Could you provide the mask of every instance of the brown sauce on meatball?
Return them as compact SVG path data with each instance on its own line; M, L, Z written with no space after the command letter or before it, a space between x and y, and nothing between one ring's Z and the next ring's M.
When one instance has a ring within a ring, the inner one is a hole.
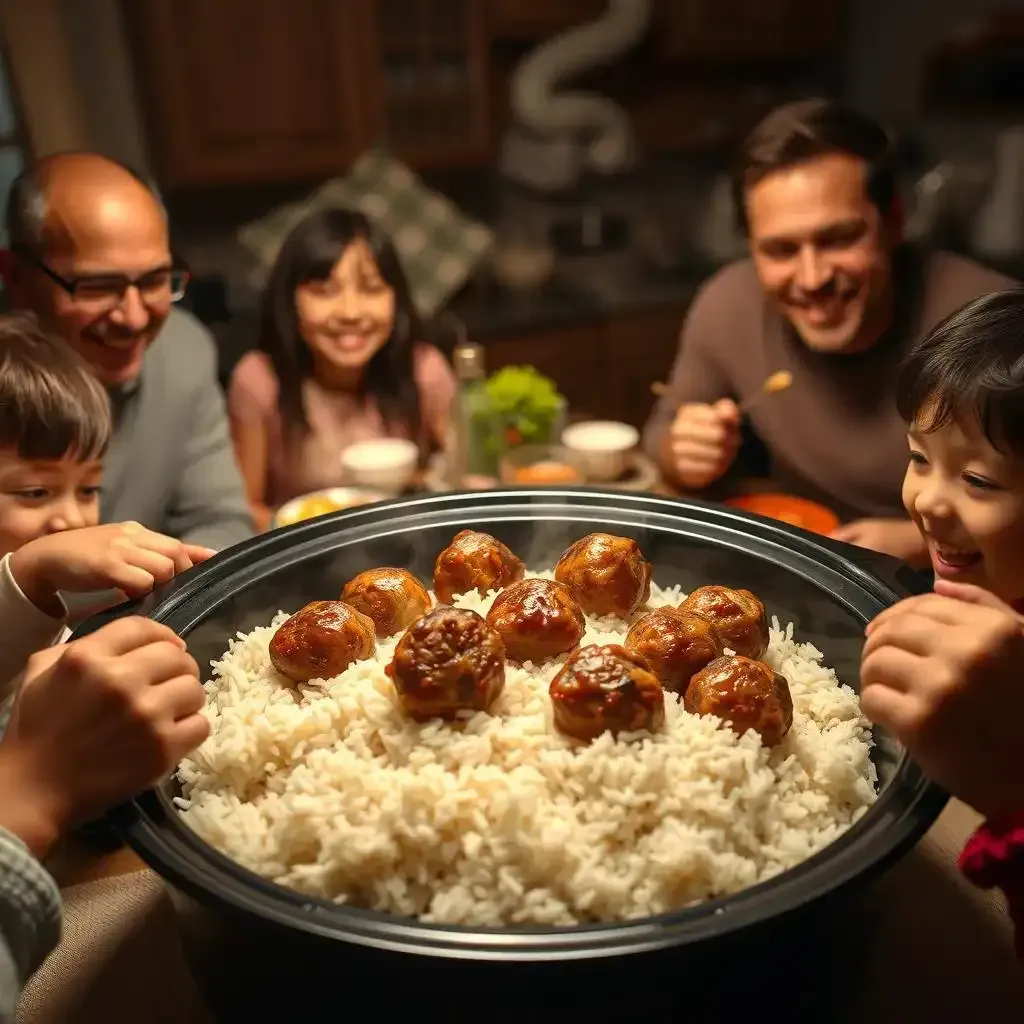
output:
M769 646L769 633L765 608L762 602L749 590L728 588L723 586L704 586L693 591L679 606L679 610L692 613L707 619L714 625L725 646L737 654L756 659L763 657Z
M461 712L487 710L504 688L504 648L499 634L476 612L448 607L440 607L428 613L407 629L399 641L386 671L394 683L401 707L408 716L421 722L432 718L453 719Z
M500 634L508 657L519 662L531 661L536 664L569 651L577 646L586 629L583 612L566 587L554 581L527 578L503 589L493 603L486 620Z
M738 655L716 659L693 678L684 698L684 709L691 714L716 716L726 722L739 736L752 728L759 733L765 746L774 746L781 742L791 727L793 719L793 701L787 680L766 663Z
M630 617L649 597L652 568L634 540L603 533L593 533L578 540L564 552L555 567L555 579L567 587L585 613L595 615L614 615L624 619Z
M329 679L341 673L353 663L371 657L375 651L376 629L370 618L341 601L316 601L307 604L279 627L272 638L269 647L270 659L276 670L294 682L306 682L312 679Z
M406 628L428 611L431 605L429 593L422 583L406 569L385 567L367 570L359 574L347 583L340 598L373 620L379 638L389 637Z
M669 608L662 608L647 613L633 623L623 643L626 649L642 657L665 689L680 694L685 693L692 677L711 662L723 654L723 644L714 626L706 618Z
M615 644L601 646L592 645L582 648L569 658L550 684L549 692L552 702L554 722L559 731L573 738L588 741L607 731L615 734L642 730L655 731L663 725L665 717L663 688L642 658Z
M435 563L433 582L435 595L440 603L450 604L454 596L476 590L482 595L491 590L497 590L523 578L525 571L524 563L504 544L488 534L464 529L454 536L452 543L439 554Z

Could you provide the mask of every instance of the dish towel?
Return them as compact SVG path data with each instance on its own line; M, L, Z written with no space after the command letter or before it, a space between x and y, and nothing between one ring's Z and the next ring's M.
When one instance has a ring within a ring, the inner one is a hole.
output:
M61 942L27 985L18 1008L17 1024L216 1024L195 987L181 951L172 907L158 876L149 870L74 886L64 890L64 928Z
M431 318L464 285L494 246L494 234L486 225L471 218L441 194L425 185L407 166L380 150L371 150L358 159L347 176L329 180L303 201L284 205L239 229L238 239L256 258L261 276L267 274L286 235L307 213L334 206L358 209L392 239L404 269L416 307L424 318Z

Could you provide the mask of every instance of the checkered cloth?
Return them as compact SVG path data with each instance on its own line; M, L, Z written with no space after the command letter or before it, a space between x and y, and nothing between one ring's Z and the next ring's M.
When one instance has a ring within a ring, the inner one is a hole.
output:
M241 228L237 237L254 254L264 274L268 271L285 236L299 220L312 211L333 206L351 207L362 212L392 238L406 274L416 307L424 317L432 316L461 288L494 245L494 233L485 225L469 218L447 199L425 186L407 166L376 149L360 156L347 176L330 180L303 201L278 207L262 218Z

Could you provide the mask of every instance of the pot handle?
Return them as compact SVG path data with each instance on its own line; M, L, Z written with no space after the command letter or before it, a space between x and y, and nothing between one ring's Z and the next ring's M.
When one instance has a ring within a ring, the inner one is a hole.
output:
M902 596L911 596L917 594L926 593L932 589L932 581L931 576L914 569L898 559L888 555L826 537L817 537L816 543L878 578L884 583Z

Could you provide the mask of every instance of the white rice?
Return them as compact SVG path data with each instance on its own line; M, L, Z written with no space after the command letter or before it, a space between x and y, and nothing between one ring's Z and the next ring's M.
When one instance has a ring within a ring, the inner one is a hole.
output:
M269 664L268 641L287 614L279 613L271 623L233 641L206 686L211 736L181 767L183 819L205 840L258 875L307 894L432 922L473 926L562 925L643 917L741 890L798 864L839 837L875 801L875 769L869 757L870 733L854 691L840 684L815 647L799 643L773 619L768 661L789 679L795 707L793 727L780 747L766 750L753 730L740 738L714 718L688 715L674 695L666 693L666 724L659 733L577 744L553 729L547 689L564 657L536 666L507 664L505 690L491 710L452 724L410 722L400 711L385 669L398 637L378 643L377 656L322 684L292 690ZM583 644L622 642L629 624L615 618L589 619ZM653 585L650 608L679 603L682 593ZM495 596L458 596L456 604L485 614Z

